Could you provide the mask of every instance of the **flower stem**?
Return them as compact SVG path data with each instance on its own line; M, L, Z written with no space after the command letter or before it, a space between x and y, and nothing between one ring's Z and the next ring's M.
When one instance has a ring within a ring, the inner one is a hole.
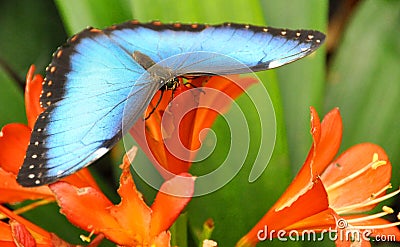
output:
M187 222L188 218L186 213L182 213L177 219L171 227L170 229L171 235L171 246L187 247L188 246L188 242L187 229L188 225Z

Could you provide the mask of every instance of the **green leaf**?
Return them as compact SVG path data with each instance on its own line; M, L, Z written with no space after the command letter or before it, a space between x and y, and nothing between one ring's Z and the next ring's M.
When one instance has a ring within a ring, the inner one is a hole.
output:
M35 64L39 71L43 71L51 59L51 55L56 48L65 41L65 34L54 5L51 1L39 1L22 0L18 1L0 1L0 8L3 12L0 16L0 23L4 24L0 31L0 61L8 66L18 77L20 81L24 82L26 72L31 64Z
M181 214L170 228L171 236L171 246L187 247L188 245L188 240L187 231L188 227L187 222L187 215L188 214L185 213Z
M325 54L322 46L313 54L299 61L276 69L278 75L280 92L282 99L282 105L284 109L284 116L287 133L290 157L293 175L297 173L299 167L303 164L311 144L310 125L310 116L309 107L313 106L318 110L322 108L325 79ZM294 29L315 29L324 32L327 25L327 1L313 0L311 1L276 1L272 4L265 3L263 8L268 25L279 27L284 27Z
M145 0L143 1L132 1L132 6L135 19L136 18L143 22L155 20L160 20L163 22L179 22L183 23L188 22L193 22L213 24L224 22L232 22L258 24L263 24L262 10L259 6L259 1L254 0L244 1L236 1L222 0L218 1L210 0L173 1L155 0ZM246 12L242 10L246 8Z
M9 123L16 122L22 122L22 123L26 122L23 94L20 87L18 87L14 81L10 79L4 71L0 69L0 89L1 87L0 94L0 128L5 125Z
M35 64L39 71L44 71L45 66L50 62L52 52L57 48L65 38L62 26L55 11L55 6L49 1L37 1L21 0L19 1L0 1L0 8L3 12L0 16L0 22L5 27L0 29L0 127L7 123L14 122L26 122L23 98L23 90L26 74L30 65Z
M65 0L55 0L63 19L64 22L69 34L74 34L89 26L100 28L104 28L111 25L126 21L132 18L131 11L129 4L129 0L75 0L63 1Z
M344 123L343 150L357 143L364 142L373 142L383 147L387 152L393 164L393 188L399 187L400 178L397 174L400 174L400 155L398 150L400 146L400 133L398 129L400 125L400 116L399 112L400 100L400 37L397 32L400 21L400 1L378 1L371 0L362 2L357 12L350 22L330 69L329 80L326 102L326 111L339 105Z

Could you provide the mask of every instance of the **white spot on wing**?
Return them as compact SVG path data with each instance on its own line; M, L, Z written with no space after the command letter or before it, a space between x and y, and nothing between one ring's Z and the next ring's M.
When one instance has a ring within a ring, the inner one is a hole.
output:
M92 159L90 161L89 159L85 165L85 167L89 166L91 164L99 158L108 152L110 150L107 148L103 147L101 148L100 148L93 153L93 156L89 157Z
M273 61L268 64L268 68L274 68L284 65L285 63L278 60L274 61Z
M99 149L94 152L94 159L98 159L99 158L109 151L109 150L110 149L103 147Z

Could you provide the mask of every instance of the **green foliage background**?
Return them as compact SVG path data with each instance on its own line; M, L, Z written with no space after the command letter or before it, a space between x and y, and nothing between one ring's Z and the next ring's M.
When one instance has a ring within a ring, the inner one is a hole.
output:
M334 107L340 107L344 123L343 150L359 142L374 142L385 148L393 164L393 187L398 187L400 182L400 117L398 113L400 105L400 34L397 27L400 22L400 1L381 0L366 0L360 2L346 26L338 47L328 65L324 48L318 50L315 54L297 62L272 71L258 73L271 96L277 117L277 142L271 161L263 175L254 183L250 184L247 180L254 157L250 157L237 177L221 190L209 195L193 199L188 208L185 220L180 220L173 230L182 235L182 225L189 224L188 240L174 239L176 244L192 246L196 241L197 233L206 219L213 218L215 222L215 229L212 236L222 246L231 246L257 222L285 189L305 159L311 142L309 131L309 106L316 107L321 116ZM314 29L326 32L328 24L328 2L324 0L269 1L253 0L193 0L189 1L155 0L73 0L65 1L36 0L0 1L0 65L0 126L13 122L26 122L23 101L24 78L30 64L35 64L41 73L50 61L52 52L71 35L88 26L104 27L134 18L144 22L158 19L164 22L194 22L214 24L228 21L297 29ZM79 235L82 231L71 226L59 213L57 205L49 205L27 213L26 217L73 243L79 243ZM113 201L118 202L115 192L116 180L106 180L98 174L101 185ZM121 147L117 147L110 156L100 162L118 164L121 160ZM216 133L225 133L227 127L220 118L213 128ZM148 201L152 200L154 192L138 181L140 187ZM290 242L290 246L312 246L313 243ZM100 168L93 169L96 175L111 166L104 165ZM274 240L269 246L288 245ZM218 141L223 143L228 136L218 135ZM238 103L246 107L246 99L239 98ZM399 210L399 200L390 202ZM318 246L332 246L331 242L326 241ZM194 166L193 175L203 170ZM118 177L118 167L114 166L115 177ZM250 120L256 116L249 113L246 117ZM134 162L146 163L145 159L139 159ZM208 163L221 158L216 155ZM258 143L251 143L253 148Z

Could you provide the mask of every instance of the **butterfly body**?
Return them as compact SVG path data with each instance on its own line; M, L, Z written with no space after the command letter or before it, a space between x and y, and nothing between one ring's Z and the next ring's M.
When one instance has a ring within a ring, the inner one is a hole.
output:
M46 71L40 103L45 110L39 116L35 124L24 162L16 180L23 186L37 186L55 181L88 165L103 155L122 137L125 132L122 126L132 126L143 113L152 97L158 89L165 85L171 89L179 76L195 76L207 74L235 74L248 72L249 68L254 71L269 69L294 61L311 53L323 43L325 35L317 31L288 30L227 23L215 26L174 24L163 25L159 22L141 24L135 20L101 30L93 28L86 29L72 37L54 53L53 58Z

